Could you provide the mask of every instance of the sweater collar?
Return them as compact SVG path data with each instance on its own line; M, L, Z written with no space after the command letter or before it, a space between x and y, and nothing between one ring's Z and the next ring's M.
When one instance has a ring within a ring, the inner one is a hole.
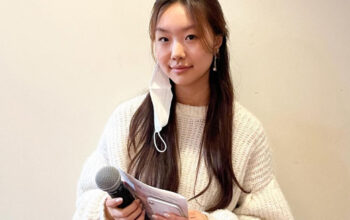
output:
M176 115L180 116L185 115L183 116L188 116L192 118L205 120L208 106L193 106L184 104L177 102L176 105Z

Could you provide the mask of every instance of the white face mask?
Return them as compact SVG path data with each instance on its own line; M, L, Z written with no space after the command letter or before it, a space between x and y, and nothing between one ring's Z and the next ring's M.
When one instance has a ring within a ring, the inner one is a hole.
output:
M164 126L166 126L168 122L170 113L170 109L173 96L171 88L170 80L166 74L162 72L158 64L156 64L153 74L149 89L154 111L154 121L155 131L153 135L154 140L154 144L157 151L161 153L166 151L167 146L160 134L160 132ZM164 149L159 149L156 143L156 133L164 145Z

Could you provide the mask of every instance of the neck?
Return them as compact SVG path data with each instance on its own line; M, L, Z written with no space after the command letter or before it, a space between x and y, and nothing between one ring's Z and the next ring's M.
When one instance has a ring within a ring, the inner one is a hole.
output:
M207 84L206 87L201 86L201 87L197 89L197 88L183 86L175 85L176 101L181 103L183 104L195 106L201 106L208 105L209 101L210 91L209 84Z

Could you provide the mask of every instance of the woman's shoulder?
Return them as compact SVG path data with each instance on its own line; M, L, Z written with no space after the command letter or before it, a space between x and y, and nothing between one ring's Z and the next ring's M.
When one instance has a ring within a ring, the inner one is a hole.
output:
M127 100L123 101L117 105L116 110L122 111L123 110L130 109L130 110L134 109L136 110L142 103L146 97L148 93L143 93L143 94L136 96Z
M263 127L261 121L249 110L236 100L234 103L234 122L235 130L239 130L240 132L249 133L262 133L263 131Z
M123 101L117 105L112 114L112 117L124 117L122 118L128 117L132 117L133 115L145 99L147 95L147 93L143 93L145 94L139 95L137 96L127 100Z

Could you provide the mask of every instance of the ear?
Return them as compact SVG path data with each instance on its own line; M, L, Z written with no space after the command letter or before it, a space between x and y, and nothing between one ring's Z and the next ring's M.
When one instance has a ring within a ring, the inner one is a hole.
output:
M214 50L215 52L218 51L222 44L223 40L223 36L221 35L217 35L215 36L214 37Z

